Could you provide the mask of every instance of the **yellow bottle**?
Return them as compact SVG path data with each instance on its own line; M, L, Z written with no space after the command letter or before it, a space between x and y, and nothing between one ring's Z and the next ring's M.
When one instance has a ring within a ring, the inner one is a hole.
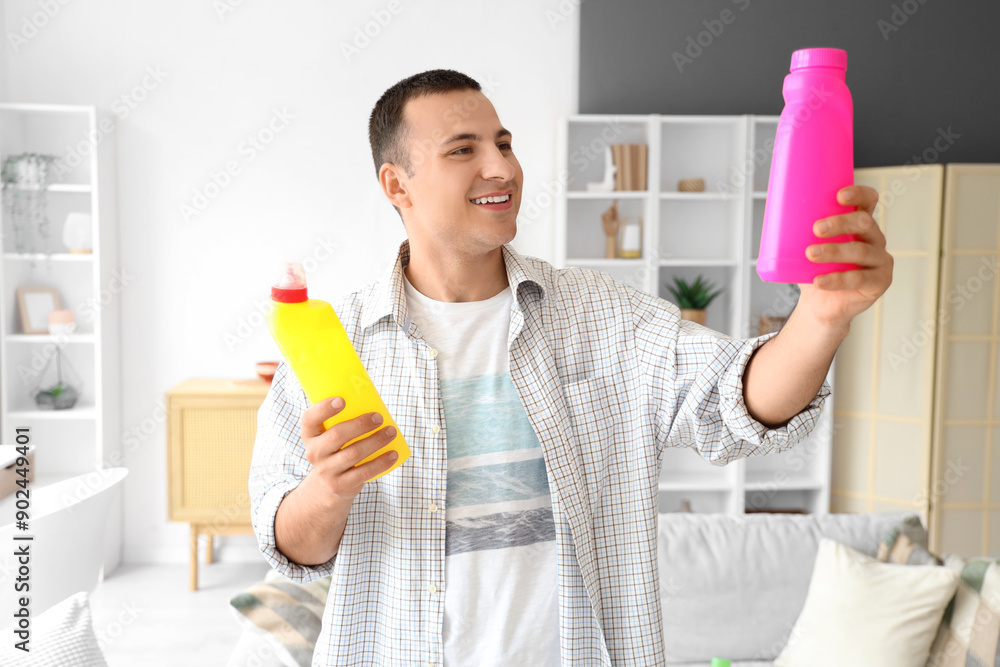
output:
M372 412L378 412L385 419L379 430L394 425L397 435L390 443L358 463L356 467L385 454L391 449L398 453L398 459L388 470L368 480L372 481L394 470L411 455L398 425L393 420L330 304L324 301L308 298L304 270L299 263L284 263L271 291L271 302L267 312L268 327L281 352L301 385L310 404L338 396L345 400L345 409L324 423L325 427ZM368 432L351 441L346 446L372 434Z

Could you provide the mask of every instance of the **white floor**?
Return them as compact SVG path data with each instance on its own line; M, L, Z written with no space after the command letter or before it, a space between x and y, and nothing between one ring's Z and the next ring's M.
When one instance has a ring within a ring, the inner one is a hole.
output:
M201 564L199 568L199 591L189 591L189 565L122 565L98 585L91 598L95 632L111 667L224 667L242 632L229 607L229 599L248 586L262 579L267 570L267 564L225 563L217 562L210 565Z

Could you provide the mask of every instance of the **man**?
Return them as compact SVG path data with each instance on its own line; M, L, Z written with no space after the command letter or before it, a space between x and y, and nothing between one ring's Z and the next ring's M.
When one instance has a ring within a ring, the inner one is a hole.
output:
M872 214L878 194L870 188L849 186L838 197L859 210L816 223L819 237L853 233L861 240L812 248L812 260L854 262L863 268L802 285L799 304L780 333L741 342L680 319L677 307L592 271L560 269L512 250L524 179L508 132L475 81L452 70L433 70L405 79L386 91L373 110L369 129L375 165L384 194L400 214L407 234L396 261L380 279L334 306L411 450L411 457L389 475L365 482L395 464L389 453L354 468L397 436L367 414L323 428L323 423L346 408L335 396L310 405L286 365L280 366L260 415L250 481L254 528L268 562L297 582L333 574L313 665L631 665L663 663L655 535L658 478L663 447L688 445L715 464L786 449L811 431L829 389L822 381L853 317L871 305L891 283L892 259ZM364 434L371 434L344 450L343 444Z

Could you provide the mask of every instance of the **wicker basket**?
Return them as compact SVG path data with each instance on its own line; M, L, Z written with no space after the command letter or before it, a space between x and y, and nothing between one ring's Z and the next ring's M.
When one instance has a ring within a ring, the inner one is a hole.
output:
M683 179L678 181L678 191L683 192L703 192L705 189L705 181L701 178L695 178L693 179Z

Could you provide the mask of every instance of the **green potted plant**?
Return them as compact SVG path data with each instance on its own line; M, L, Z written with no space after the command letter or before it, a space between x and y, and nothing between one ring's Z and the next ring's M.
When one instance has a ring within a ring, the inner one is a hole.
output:
M703 325L706 320L706 308L723 290L699 275L693 283L689 283L682 278L675 276L673 285L665 284L674 296L680 309L682 318Z

